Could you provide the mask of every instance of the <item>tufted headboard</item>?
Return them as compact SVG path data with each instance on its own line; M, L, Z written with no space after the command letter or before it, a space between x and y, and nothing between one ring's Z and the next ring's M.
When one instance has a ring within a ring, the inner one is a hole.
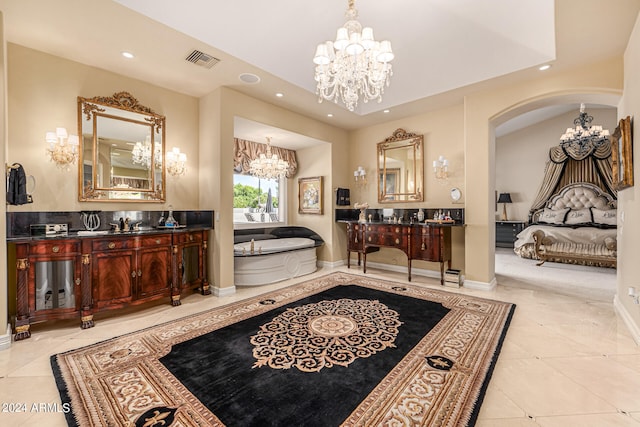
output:
M560 210L565 208L578 209L589 208L594 207L602 210L615 209L617 206L617 200L594 184L581 182L570 184L564 187L550 198L544 207L553 210ZM530 212L529 219L530 223L536 223L540 215L544 210L544 208Z

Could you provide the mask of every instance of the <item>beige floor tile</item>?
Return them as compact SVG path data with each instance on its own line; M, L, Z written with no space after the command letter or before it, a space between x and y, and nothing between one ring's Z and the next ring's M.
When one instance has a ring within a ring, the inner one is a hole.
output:
M507 251L498 255L496 260L505 264L496 266L499 285L491 291L443 288L435 278L416 276L411 283L430 288L512 302L517 306L479 416L477 427L496 427L617 426L640 425L640 409L632 400L637 394L640 371L640 350L613 309L612 301L615 290L615 270L553 265L535 269ZM0 351L0 398L2 402L48 403L60 401L50 367L49 355L61 352L228 304L334 271L363 274L359 268L348 269L344 266L333 269L323 268L313 275L262 287L237 288L235 294L224 297L203 296L196 293L182 297L182 306L172 307L166 302L96 315L95 328L80 330L77 320L33 325L31 339L13 343L9 350ZM0 426L66 426L63 415L30 412L26 414L0 414ZM372 269L365 276L406 283L406 274ZM601 391L592 389L598 378L603 379ZM635 411L625 415L617 412L618 407ZM579 283L586 283L586 290L580 292Z
M542 417L536 418L536 422L542 427L638 427L638 421L629 416L618 413L613 414L599 414L581 415L550 417Z
M592 393L600 397L618 409L628 412L640 412L640 373L619 363L611 358L605 357L573 357L569 358L545 359L545 363L551 366L587 389Z
M611 413L616 412L616 408L584 387L578 384L560 372L547 365L543 360L535 359L517 359L503 360L499 359L491 383L503 392L507 397L524 410L526 414L536 417L558 415L601 413Z

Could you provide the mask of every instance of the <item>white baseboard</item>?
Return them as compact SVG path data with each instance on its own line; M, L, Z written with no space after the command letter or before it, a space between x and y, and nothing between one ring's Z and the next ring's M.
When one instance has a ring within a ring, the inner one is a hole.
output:
M325 261L320 261L320 259L317 263L318 267L325 268L335 268L340 267L344 265L346 265L346 260L341 260L333 262Z
M470 289L480 290L485 291L490 291L494 290L497 285L497 281L495 277L489 282L483 282L468 280L464 280L464 287Z
M6 334L2 335L0 335L0 351L3 350L9 349L11 347L12 339L12 332L11 325L7 325L7 329Z
M231 286L229 287L220 288L216 287L211 287L213 295L219 297L223 297L235 294L236 292L236 288L235 286Z
M490 283L466 280L463 275L461 282L462 287L472 289L487 291L493 290L497 284L495 276ZM367 262L367 266L384 270L407 274L407 266L392 265L383 263ZM432 278L440 280L440 272L433 270L423 269L412 267L411 271L413 275Z
M619 298L619 294L616 294L614 298L613 304L616 311L620 316L627 327L634 340L636 344L640 346L640 326L635 323L632 316L627 309L621 302ZM640 306L638 309L640 310Z

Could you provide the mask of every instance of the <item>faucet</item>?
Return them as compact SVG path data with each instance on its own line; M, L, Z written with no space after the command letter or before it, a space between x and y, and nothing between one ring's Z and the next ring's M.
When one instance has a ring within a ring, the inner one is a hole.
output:
M126 232L130 231L130 224L129 226L130 219L128 216L124 221L123 231Z
M113 226L114 228L114 230L113 231L117 233L118 232L120 232L120 227L118 223L110 223L109 225Z
M254 239L251 239L250 244L250 254L254 254L254 247L255 243Z
M140 227L139 229L141 223L143 222L140 221L138 222L133 223L133 231L140 231Z

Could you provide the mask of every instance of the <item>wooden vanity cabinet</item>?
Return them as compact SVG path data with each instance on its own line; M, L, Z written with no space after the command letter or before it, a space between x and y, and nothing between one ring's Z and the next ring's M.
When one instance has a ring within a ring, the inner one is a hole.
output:
M173 234L173 246L174 258L173 281L174 285L172 297L174 305L180 305L179 298L181 291L188 289L196 289L203 295L209 295L211 292L207 277L207 267L206 263L207 255L207 246L208 232L203 230L179 233Z
M441 284L444 284L444 267L446 262L451 269L451 226L412 224L363 223L347 222L347 229L348 242L347 247L347 264L350 268L350 251L358 252L358 265L360 265L360 256L363 255L363 272L366 273L366 254L377 251L382 247L401 249L407 256L408 262L408 280L411 281L411 264L414 259L440 263Z
M180 305L180 293L189 288L198 287L203 295L210 294L206 267L208 230L200 230L159 233L110 235L97 237L34 239L17 240L10 245L15 246L16 270L16 307L15 340L30 338L30 324L47 320L80 317L82 329L94 326L93 315L97 312L143 303L165 297L171 297L172 305Z
M364 232L366 224L354 223L349 222L347 224L347 266L349 269L351 264L350 253L355 251L358 255L358 266L361 266L361 259L362 255L366 255L368 253L380 251L378 247L370 246L365 246ZM366 263L364 267L364 272L366 272Z
M29 338L31 334L29 328L31 323L52 319L61 319L78 317L80 312L81 259L80 246L78 240L57 239L55 240L39 240L31 242L15 244L17 282L16 299L15 339L19 340Z
M97 311L106 308L118 308L136 302L144 302L156 298L170 295L171 281L171 234L158 234L146 236L124 237L115 236L101 239L92 239L92 274L91 278L92 288L93 308Z

